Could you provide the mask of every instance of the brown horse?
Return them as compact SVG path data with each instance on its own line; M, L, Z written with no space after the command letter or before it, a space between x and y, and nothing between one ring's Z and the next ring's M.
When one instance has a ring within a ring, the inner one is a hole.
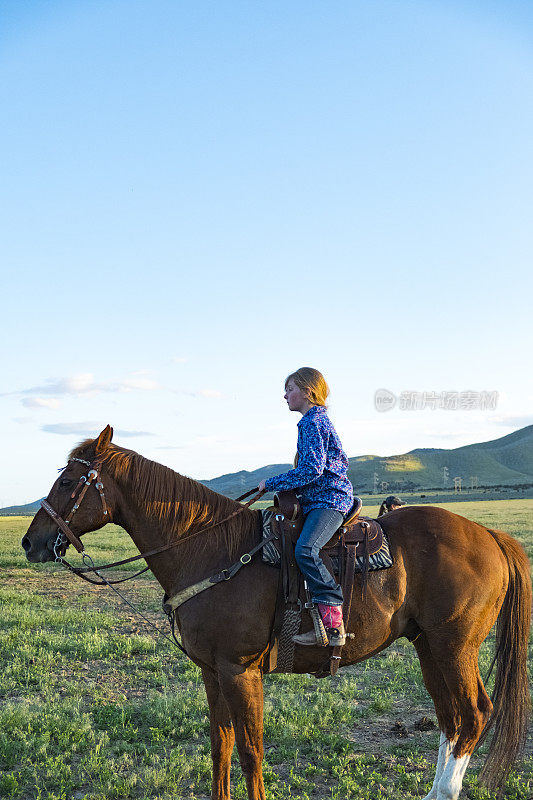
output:
M382 524L388 535L395 565L387 570L370 573L365 601L355 590L349 628L355 635L343 649L341 667L367 659L407 633L415 631L414 645L419 657L425 684L433 700L441 732L435 780L427 798L455 800L459 795L468 761L482 733L493 727L493 736L483 776L489 787L501 786L525 739L529 699L526 661L532 594L528 560L521 546L506 533L489 529L444 510L428 506L402 508L383 517ZM195 537L194 533L221 521L240 508L239 504L136 453L111 444L112 430L109 426L94 440L86 440L71 453L68 465L55 482L46 500L63 517L72 508L72 490L91 467L97 468L103 488L91 483L71 525L77 536L100 528L110 519L128 532L141 553L176 540L181 545L146 559L154 575L169 596L225 567L259 541L259 512L245 509L229 521ZM232 579L217 584L179 607L178 622L184 644L192 660L201 667L209 705L213 770L212 798L219 800L230 799L230 760L235 740L250 800L265 799L262 775L263 678L262 667L274 615L279 574L257 556ZM32 563L51 560L57 526L45 511L38 511L21 544ZM485 690L478 669L478 649L497 619L496 683L492 703ZM296 647L295 672L316 672L330 651L316 647Z

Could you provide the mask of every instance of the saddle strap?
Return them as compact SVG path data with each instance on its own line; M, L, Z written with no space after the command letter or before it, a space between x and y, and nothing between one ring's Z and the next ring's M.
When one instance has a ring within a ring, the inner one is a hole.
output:
M353 591L356 560L356 545L347 544L346 547L346 560L343 589L343 617L346 630L348 629ZM330 661L330 673L333 677L337 672L340 664L341 656L342 646L334 646Z
M168 614L178 609L181 605L200 593L220 582L229 580L234 577L241 568L251 562L252 556L266 545L267 543L275 538L275 533L271 533L271 535L252 548L246 553L241 556L238 561L228 568L221 571L180 591L169 598L165 596L163 603L163 610Z

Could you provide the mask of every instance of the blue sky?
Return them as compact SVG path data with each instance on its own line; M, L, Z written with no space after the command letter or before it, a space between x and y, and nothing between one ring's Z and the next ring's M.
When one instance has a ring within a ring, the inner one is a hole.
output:
M371 2L77 2L0 2L1 210L3 377L0 396L4 425L4 446L0 469L0 507L44 495L73 444L110 422L117 441L196 478L292 460L298 415L289 413L282 398L284 375L303 364L321 368L332 388L330 411L349 455L398 453L417 447L449 447L497 437L532 422L531 336L533 11L530 3L452 2L391 0ZM497 407L491 410L375 410L373 393L381 387L393 391L498 391Z

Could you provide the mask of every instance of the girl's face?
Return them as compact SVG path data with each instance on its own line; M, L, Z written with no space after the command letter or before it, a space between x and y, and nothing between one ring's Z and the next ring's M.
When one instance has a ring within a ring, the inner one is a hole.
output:
M284 398L287 402L288 406L291 411L298 411L303 414L311 408L312 406L307 397L301 389L290 379L287 384Z

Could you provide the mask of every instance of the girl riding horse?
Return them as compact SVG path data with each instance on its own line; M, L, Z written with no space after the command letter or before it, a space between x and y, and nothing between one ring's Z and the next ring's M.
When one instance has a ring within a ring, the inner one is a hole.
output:
M350 510L353 502L353 488L347 477L349 462L333 425L327 414L326 400L329 393L329 388L322 374L314 368L302 367L287 377L285 383L285 398L291 411L302 413L302 418L298 423L297 455L294 469L261 482L258 488L273 491L297 489L305 519L303 528L295 548L295 557L308 585L313 603L317 604L328 636L329 646L343 646L346 640L342 611L343 596L341 587L330 574L320 557L320 548L327 543L342 524L344 515ZM310 646L327 645L312 631L292 637L297 644Z

